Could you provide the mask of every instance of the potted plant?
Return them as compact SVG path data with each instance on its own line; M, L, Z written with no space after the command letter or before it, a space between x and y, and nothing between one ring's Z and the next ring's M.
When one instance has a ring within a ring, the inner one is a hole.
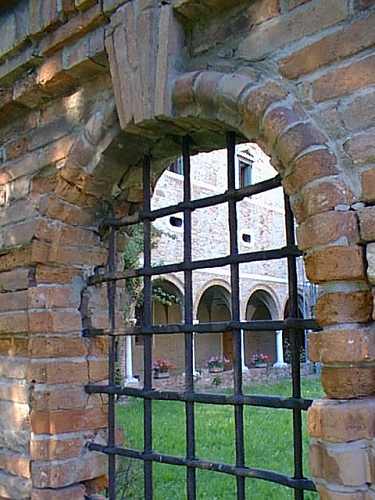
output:
M224 365L230 361L224 356L212 356L206 363L206 365L210 373L214 373L221 372L224 370Z
M157 379L164 378L168 378L170 375L170 370L176 370L176 367L166 359L160 360L162 359L158 359L152 364L152 368L154 372L154 378Z
M263 368L267 367L270 362L268 355L261 353L257 352L251 356L251 365L255 366L257 368Z

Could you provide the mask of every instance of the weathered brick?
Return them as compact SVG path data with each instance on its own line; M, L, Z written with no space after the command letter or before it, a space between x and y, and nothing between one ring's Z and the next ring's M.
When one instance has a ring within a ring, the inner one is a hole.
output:
M362 209L357 212L359 220L360 235L362 240L367 242L371 241L375 241L375 207L367 207Z
M12 312L13 313L4 313L0 314L0 334L7 334L24 333L28 331L28 320L26 312L20 312L16 313Z
M35 486L39 488L45 488L49 487L56 488L66 486L71 484L106 474L107 464L107 458L104 454L92 453L73 460L58 462L32 462L32 472Z
M37 106L40 106L49 100L49 95L47 91L39 84L38 77L38 73L34 71L25 75L24 75L15 82L13 88L13 96L14 102L21 106L33 108Z
M88 407L101 407L105 398L97 394L90 395L86 394L85 390L83 385L79 386L70 384L58 384L55 386L48 386L48 389L39 390L35 389L31 396L31 402L34 411L40 412L74 410L82 410Z
M249 60L255 60L262 59L269 54L274 52L283 46L301 38L338 23L345 19L348 14L348 6L339 0L333 0L328 3L324 1L318 1L312 2L303 9L296 9L292 11L292 15L284 16L280 16L276 19L262 24L258 27L253 28L240 44L235 56ZM310 21L314 18L314 22Z
M370 398L350 401L333 401L325 400L315 401L308 411L307 417L309 436L319 438L332 442L345 443L362 439L373 439L375 431L375 399L371 396Z
M326 486L322 484L317 484L317 490L320 496L320 500L373 500L373 493L370 489L366 490L358 491L353 492L351 487L348 492L337 491Z
M361 486L366 483L371 483L371 473L372 461L370 456L371 452L368 446L355 443L349 446L346 450L331 448L327 449L322 443L312 443L309 449L309 461L311 474L316 477L324 478L328 483L356 487Z
M375 333L372 328L362 327L355 327L352 329L347 328L337 330L309 333L307 336L307 350L309 358L312 362L333 363L355 363L375 361L375 349L374 347Z
M96 382L108 379L108 359L93 359L89 358L88 361L89 374L89 378L90 382Z
M371 126L375 121L375 91L370 91L358 96L353 100L351 101L340 110L339 115L346 129L353 131Z
M328 36L297 51L280 61L280 73L287 78L294 79L311 72L317 69L361 51L366 48L372 46L375 42L375 34L373 28L375 20L375 15L371 15L366 18L358 20Z
M374 185L375 177L375 169L371 169L362 173L361 177L362 193L362 200L366 202L373 202L375 199L375 183Z
M44 219L40 219L35 230L35 237L58 245L71 245L88 247L98 245L98 235L92 231L62 224L56 221L52 221Z
M369 396L375 394L375 367L363 365L357 366L348 364L347 367L337 366L339 367L323 366L321 379L324 390L329 398L344 399L348 399Z
M107 428L107 413L105 408L96 408L80 410L59 411L45 412L38 412L32 411L30 416L31 420L31 429L37 434L59 434L67 432L75 432L103 428Z
M2 209L0 216L0 226L3 226L7 224L11 224L29 219L38 214L38 210L36 204L34 200L19 200Z
M313 97L316 102L321 102L325 100L330 99L348 94L358 89L365 88L375 83L375 56L371 56L356 62L354 62L343 68L338 69L333 72L318 78L313 84Z
M283 134L279 138L276 145L276 149L281 160L285 166L289 165L295 157L311 146L324 146L328 138L313 125L309 123L299 123L289 129Z
M368 243L366 247L367 270L367 276L370 282L373 283L375 282L375 243Z
M339 292L325 294L320 296L317 301L314 308L317 320L320 325L325 325L345 323L367 323L371 321L372 307L372 297L370 291L358 291L349 293Z
M39 171L41 167L39 156L35 153L30 153L30 154L18 160L13 162L5 168L5 173L9 180L14 180L20 177L29 176Z
M74 17L67 23L61 26L61 27L44 38L41 44L41 50L44 56L47 56L55 52L67 44L80 38L86 33L107 22L106 18L101 11L101 6L97 4L87 11L80 13Z
M28 268L21 268L6 272L2 272L0 276L0 290L10 292L19 290L23 290L28 288L32 282L33 276L33 271Z
M51 489L45 488L41 489L33 488L31 496L31 500L83 500L85 493L85 487L81 484L76 484L65 488Z
M36 265L35 281L37 285L44 284L70 284L75 276L81 276L83 272L82 270L68 267L60 267L45 265Z
M49 384L82 383L87 383L88 379L88 375L87 364L85 360L81 362L73 362L56 360L50 361L34 361L33 359L29 366L28 380L38 384Z
M280 107L273 108L265 117L263 122L264 132L266 136L269 143L270 147L273 147L278 137L286 127L298 122L306 118L306 116L301 109L295 108L295 109L288 107L282 106L278 106Z
M85 357L88 352L88 340L80 337L35 337L29 339L29 352L31 357L36 358L40 358L73 357Z
M28 197L30 189L30 179L28 178L20 178L8 184L9 192L9 201L23 199Z
M30 469L30 456L23 454L6 450L0 450L0 468L7 473L28 478L32 477L31 476Z
M241 103L239 103L240 113L242 112L246 124L249 129L253 128L258 131L260 123L265 112L270 105L279 101L286 97L287 92L284 88L272 82L268 82L264 86L251 90L244 95Z
M0 400L6 401L23 404L29 404L29 388L25 381L21 380L8 379L0 383Z
M38 149L67 135L72 131L72 125L69 121L66 116L63 115L52 122L40 127L31 135L30 140L30 150Z
M25 222L13 223L9 225L2 229L2 233L0 237L0 245L2 250L15 248L25 246L31 243L32 239L33 239L37 221L36 219L32 220L28 220ZM22 217L21 212L22 214L23 209L20 205L17 210L12 213L13 217ZM1 221L0 224L1 227Z
M31 181L31 196L49 193L53 192L55 188L57 180L57 172L53 172L52 174L45 175L41 175L33 177Z
M29 141L28 137L19 137L6 147L6 157L7 161L11 161L17 158L26 154L29 150Z
M1 500L8 500L16 498L20 500L28 500L30 497L32 486L32 482L29 478L25 478L20 476L16 476L0 471L0 496Z
M23 380L26 378L29 362L29 361L19 357L12 358L3 360L0 364L0 376L4 378L11 379L18 379ZM19 354L22 355L22 353Z
M80 313L78 311L74 312L67 312L48 311L44 312L29 312L28 330L29 334L52 333L60 333L77 332L81 331L82 325L82 321Z
M361 164L373 162L375 159L375 149L374 145L375 135L375 128L368 131L356 136L349 139L344 145L344 149L346 153L350 156L355 164Z
M40 155L40 167L47 167L60 161L68 157L71 148L75 141L75 137L71 135L67 135L51 143L50 143L49 147L43 150Z
M32 309L49 309L73 307L79 308L80 302L80 295L79 291L73 291L70 287L54 286L40 286L36 287L33 287L28 290L28 306Z
M370 8L374 6L374 0L354 0L354 8L359 11L365 10Z
M29 428L29 404L19 404L8 402L0 401L0 410L2 418L2 428L13 428L18 427L21 431Z
M7 293L2 293L0 296L0 312L6 312L27 309L27 291L17 291L19 292Z
M364 253L363 248L358 246L342 247L334 246L312 252L305 257L306 274L309 280L315 283L340 280L361 280L365 279L365 270Z
M342 244L355 244L359 242L359 235L357 217L354 212L346 212L330 211L315 215L311 217L305 222L299 225L297 229L297 237L298 245L301 250L306 250L318 246L333 243L341 238Z
M62 439L57 437L49 438L43 438L31 439L30 446L30 456L32 460L41 462L53 460L63 460L79 456L82 450L84 443L83 437L70 437Z
M95 211L81 208L71 204L54 196L52 196L44 200L41 204L41 211L50 218L59 220L68 224L77 225L94 225L95 221Z
M303 202L306 214L310 216L320 213L332 211L339 205L343 204L349 207L355 200L349 185L345 182L338 178L339 179L332 179L326 182L321 182L311 187L306 186L302 191Z
M24 338L0 338L0 356L6 356L10 358L22 356L20 357L26 357L28 354L28 339Z

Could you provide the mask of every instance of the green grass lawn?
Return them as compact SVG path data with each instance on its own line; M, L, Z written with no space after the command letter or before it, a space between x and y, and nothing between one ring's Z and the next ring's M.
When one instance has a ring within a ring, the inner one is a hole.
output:
M257 467L293 475L292 410L287 410L244 407L246 466ZM234 412L232 407L201 404L196 404L196 458L235 464ZM177 402L154 401L153 406L153 429L154 449L162 453L185 456L185 412L183 403ZM185 471L183 467L154 464L154 500L186 500ZM226 474L197 470L197 499L222 500L236 499L235 478ZM117 406L117 422L123 426L127 440L127 446L137 449L143 449L143 402L133 398L126 407ZM266 481L246 479L247 498L254 500L276 499L281 500L294 498L293 490ZM138 461L125 460L121 467L128 467L133 485L123 496L120 492L116 498L143 499L142 478L142 464ZM284 381L277 384L246 388L243 392L255 394L273 394L291 396L291 381ZM323 396L323 392L318 378L311 378L302 380L302 396L311 399ZM306 412L303 412L304 465L305 475L309 476L307 462L308 438L306 428ZM317 494L305 491L305 499L317 500Z

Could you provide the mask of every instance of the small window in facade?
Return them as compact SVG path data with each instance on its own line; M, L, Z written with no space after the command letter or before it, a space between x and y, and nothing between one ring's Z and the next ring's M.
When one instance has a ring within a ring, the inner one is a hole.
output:
M183 165L182 156L176 158L175 161L168 166L168 170L175 173L182 175L183 175Z
M252 240L251 235L247 233L243 233L242 236L243 243L247 244L251 244Z
M183 222L182 218L179 217L171 216L169 220L170 223L173 227L178 229L182 228L183 224Z
M244 161L240 158L239 163L240 183L240 187L243 187L248 186L252 184L252 162Z

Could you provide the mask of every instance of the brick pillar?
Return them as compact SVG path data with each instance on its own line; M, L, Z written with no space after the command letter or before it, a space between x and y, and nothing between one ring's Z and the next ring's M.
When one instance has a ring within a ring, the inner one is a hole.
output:
M105 431L107 424L107 411L106 398L96 395L86 395L84 387L89 382L102 382L107 379L107 340L103 338L90 339L82 337L82 325L89 322L95 326L107 326L107 301L104 287L86 290L86 276L105 265L108 251L95 226L98 220L98 203L92 198L77 195L77 191L70 185L70 200L44 191L53 184L64 190L61 179L57 183L53 173L52 179L24 176L29 188L29 199L25 201L7 199L3 207L0 267L0 499L83 500L85 494L95 493L103 488L107 465L106 455L88 451L86 444L94 440L105 442ZM16 215L22 222L12 220Z

